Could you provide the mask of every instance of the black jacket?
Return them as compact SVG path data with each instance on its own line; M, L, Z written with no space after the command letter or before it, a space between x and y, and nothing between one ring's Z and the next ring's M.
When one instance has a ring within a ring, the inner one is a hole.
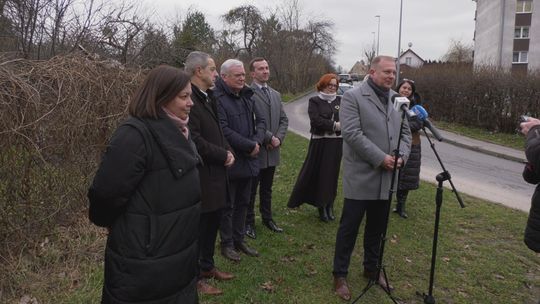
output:
M90 202L90 220L99 226L110 227L105 253L104 280L102 303L150 303L154 304L177 303L197 303L196 283L198 272L197 262L198 256L197 240L200 210L200 192L197 165L200 161L192 140L188 141L180 131L161 111L159 120L130 118L116 130L104 155L88 194Z
M321 99L318 95L309 99L308 112L310 120L310 133L318 135L323 135L327 132L334 133L339 136L341 133L340 131L334 132L334 123L339 121L339 112L341 97L337 96L330 104L325 100Z
M224 165L227 157L227 150L232 150L224 136L218 118L216 101L211 90L207 90L208 97L198 88L192 84L192 93L191 98L194 103L189 116L189 128L194 142L197 147L198 153L202 156L203 164L199 168L202 202L202 212L211 212L225 207L227 194L227 171Z
M524 240L527 246L532 250L536 252L540 252L540 171L540 126L535 126L529 130L527 137L526 148L525 152L528 163L526 165L523 173L523 177L526 182L537 185L531 201L531 206L527 223Z
M400 171L399 175L398 190L413 190L418 188L420 179L421 156L421 152L420 131L423 126L423 122L415 116L412 116L408 121L411 132L412 141L411 146L411 150L407 161L404 167Z
M263 117L254 106L251 97L253 93L252 89L246 86L240 90L238 94L233 93L220 77L217 81L214 95L218 103L218 114L223 133L225 137L233 149L235 156L235 162L228 172L231 179L254 177L258 175L260 167L258 158L249 155L253 150L258 142L262 149L265 132L265 123Z

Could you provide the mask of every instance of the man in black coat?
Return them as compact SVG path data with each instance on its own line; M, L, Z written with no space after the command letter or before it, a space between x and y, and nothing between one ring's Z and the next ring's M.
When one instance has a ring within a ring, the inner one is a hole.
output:
M229 186L231 203L224 213L220 228L222 256L237 262L239 258L237 250L251 256L258 256L259 252L247 246L244 240L245 232L245 222L247 210L249 203L252 178L259 174L259 162L257 158L264 139L265 129L264 119L253 105L251 98L253 94L252 89L245 85L245 70L242 62L235 59L228 59L221 66L220 73L221 77L216 82L215 96L218 102L218 114L221 126L225 137L233 149L236 158L234 163L229 170Z
M222 294L221 290L209 284L205 279L214 278L218 280L228 280L234 278L232 274L220 271L215 266L213 257L216 239L223 210L227 204L227 168L233 165L235 159L230 147L223 135L217 114L216 102L210 89L214 85L217 75L216 66L213 59L206 53L195 51L186 56L185 71L191 75L192 94L191 98L194 103L189 120L189 128L198 151L203 160L203 164L199 168L202 202L202 206L199 230L199 256L200 278L196 287L200 293L213 295Z
M524 241L528 248L540 254L540 120L532 117L520 124L521 132L527 136L526 147L525 151L527 162L523 174L523 178L529 183L537 185L531 201L531 206L526 228Z

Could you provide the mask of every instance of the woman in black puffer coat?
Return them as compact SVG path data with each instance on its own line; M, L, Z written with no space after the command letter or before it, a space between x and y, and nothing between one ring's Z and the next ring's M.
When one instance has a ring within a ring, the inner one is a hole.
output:
M526 147L525 151L527 162L523 173L523 177L526 182L537 185L531 201L531 206L525 232L524 242L530 249L540 254L540 120L533 118L529 118L527 122L521 123L521 132L527 136Z
M107 227L109 232L105 250L104 273L104 283L101 303L125 304L130 303L162 304L199 303L196 288L198 272L198 230L200 210L200 187L197 166L200 161L194 144L191 140L187 127L189 110L193 104L190 98L191 88L189 76L179 69L167 66L161 66L152 70L129 105L130 118L120 125L113 135L88 193L90 204L89 219L98 226Z
M410 189L411 190L418 189L420 177L421 155L420 131L423 126L423 122L415 116L413 116L408 121L412 137L410 154L408 160L405 165L400 171L398 185L398 189L396 193L397 202L396 207L393 211L399 214L403 218L409 217L405 211L406 200ZM401 96L406 97L410 100L410 104L409 108L411 108L415 105L421 105L420 97L416 92L414 81L407 79L403 79L403 81L399 83L396 90Z

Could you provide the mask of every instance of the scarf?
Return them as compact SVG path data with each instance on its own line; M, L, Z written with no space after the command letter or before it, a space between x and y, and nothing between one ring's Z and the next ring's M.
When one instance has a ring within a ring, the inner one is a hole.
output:
M368 84L374 91L384 105L386 105L388 101L389 97L389 89L383 88L374 83L370 76L369 78L368 76L368 81L367 79Z
M321 92L318 92L318 96L322 99L330 103L335 100L337 95L336 93L330 94L325 93Z
M189 116L184 120L180 118L164 107L162 107L162 109L170 119L171 119L175 126L177 126L185 137L187 140L189 136L189 131L187 125L189 120Z

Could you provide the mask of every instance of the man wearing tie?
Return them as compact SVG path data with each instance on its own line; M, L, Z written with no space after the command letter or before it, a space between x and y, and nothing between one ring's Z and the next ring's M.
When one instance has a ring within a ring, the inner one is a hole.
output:
M255 225L255 203L257 188L260 184L259 192L260 204L259 208L262 218L262 222L269 230L279 233L283 231L275 222L272 216L271 204L273 179L276 167L279 163L280 159L280 147L285 137L288 125L288 119L283 109L281 97L280 93L268 86L268 82L270 74L269 65L267 61L261 57L252 59L249 65L250 73L253 80L251 87L254 93L252 97L255 107L263 117L266 125L266 130L262 147L259 154L260 174L256 176L252 182L251 197L246 220L246 235L252 238L256 238Z

